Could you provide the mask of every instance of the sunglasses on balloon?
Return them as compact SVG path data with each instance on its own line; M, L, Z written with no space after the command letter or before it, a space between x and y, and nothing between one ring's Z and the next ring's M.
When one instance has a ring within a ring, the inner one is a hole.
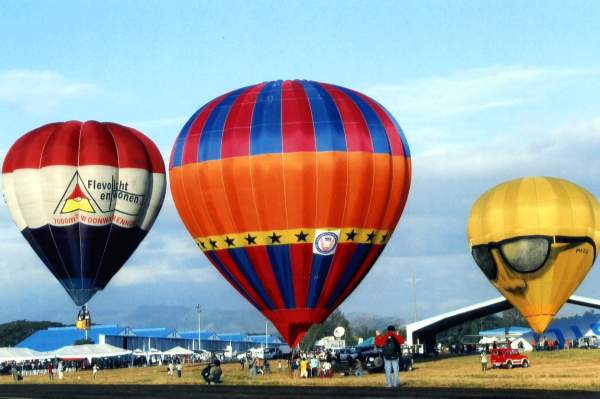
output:
M491 251L497 249L507 266L516 272L521 273L532 273L538 271L547 261L552 250L562 251L577 247L586 243L591 245L593 249L594 260L596 257L596 246L594 241L589 237L548 236L538 235L524 236L514 237L501 241L478 245L472 247L472 256L479 267L489 280L493 280L497 278L498 267ZM567 244L563 246L559 246L551 247L556 244Z

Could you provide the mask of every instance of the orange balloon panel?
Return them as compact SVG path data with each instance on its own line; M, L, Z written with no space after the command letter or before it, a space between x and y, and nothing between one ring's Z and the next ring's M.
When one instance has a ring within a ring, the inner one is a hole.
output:
M183 221L198 245L214 265L233 286L272 321L290 344L296 345L311 324L323 321L353 290L367 273L387 243L400 217L408 196L411 164L408 147L400 129L389 113L373 100L357 92L336 86L304 81L268 82L238 90L215 99L197 112L184 127L173 149L170 172L172 193Z

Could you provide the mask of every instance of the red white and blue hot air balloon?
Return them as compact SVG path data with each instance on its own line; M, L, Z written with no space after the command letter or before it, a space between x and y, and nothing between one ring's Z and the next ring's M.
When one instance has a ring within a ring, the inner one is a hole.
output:
M411 178L411 165L409 149L401 129L389 113L372 99L358 92L338 86L309 81L274 81L235 90L211 101L196 112L183 127L173 148L170 169L171 190L180 216L197 244L220 273L251 303L272 321L289 344L296 347L311 324L322 322L356 287L365 276L388 242L406 204Z
M131 128L112 123L70 121L45 125L26 134L16 141L6 156L2 170L4 196L10 212L19 229L49 270L62 285L77 306L86 304L96 292L105 287L143 240L159 213L165 195L165 171L163 159L154 143L146 136Z

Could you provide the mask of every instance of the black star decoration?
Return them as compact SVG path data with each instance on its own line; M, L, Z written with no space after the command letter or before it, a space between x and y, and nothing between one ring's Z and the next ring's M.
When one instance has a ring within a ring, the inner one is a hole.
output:
M279 235L276 235L276 234L274 231L273 234L270 236L267 237L271 239L271 243L280 243L280 238L283 236Z
M376 232L374 231L370 232L372 233L367 234L367 241L369 242L373 242L374 238L376 234Z
M354 229L349 233L345 233L347 237L346 240L349 241L354 241L355 238L357 234Z
M247 240L248 245L256 244L256 236L251 236L249 233L245 238L246 242Z
M308 235L307 233L303 233L302 229L299 234L295 234L295 235L297 238L297 242L306 242Z
M212 249L216 249L218 248L217 243L217 241L209 240L210 244L212 247Z
M225 242L227 243L228 247L230 247L235 246L234 241L236 241L232 238L229 238L227 235L225 238Z
M205 243L203 241L199 241L198 244L198 246L202 248L202 249L206 249Z
M387 237L387 234L385 234L381 237L381 241L382 243L386 241Z

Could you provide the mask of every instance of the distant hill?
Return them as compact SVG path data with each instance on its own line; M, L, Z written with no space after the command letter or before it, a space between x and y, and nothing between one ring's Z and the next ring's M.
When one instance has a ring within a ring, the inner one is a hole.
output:
M112 318L109 322L134 328L151 327L155 326L175 328L181 331L197 329L198 323L196 310L192 307L159 305L143 305L128 313ZM261 313L253 309L246 310L224 309L203 309L201 316L202 329L219 332L227 332L240 331L254 333L263 333L265 329L265 318ZM383 329L389 325L402 326L406 323L401 318L390 316L381 316L376 314L351 312L352 313L344 313L351 326L356 328ZM273 332L274 326L269 322L269 330Z
M193 307L160 305L142 305L131 311L123 311L119 313L105 314L94 313L95 321L100 324L117 324L124 327L138 328L159 327L175 328L181 331L198 329L198 320L196 311ZM265 318L261 313L253 309L216 309L206 308L202 311L201 318L202 329L217 332L244 332L262 334L265 330ZM38 330L42 330L47 328L65 326L61 323L45 321L36 322L23 320L0 324L0 347L11 346L15 345ZM344 314L349 323L349 327L353 329L361 336L371 333L371 330L382 329L389 325L401 326L406 323L400 318L391 316L383 316L367 313L350 312ZM268 329L270 333L277 333L274 327L270 321Z
M0 347L10 347L14 346L37 331L46 329L50 327L63 327L64 324L55 322L45 321L37 321L19 320L1 324L0 325Z
M398 327L402 326L406 324L404 320L398 317L377 315L372 313L358 312L343 313L351 325L356 329L360 328L375 329L385 329L387 326L392 325Z
M198 326L198 319L196 310L192 307L159 305L144 305L127 314L111 320L111 324L116 322L120 325L134 328L153 327L162 327L175 328L180 331L189 330L196 330ZM263 333L265 329L265 318L257 310L204 309L201 314L201 322L202 330L221 332L238 332ZM274 332L274 327L269 322L269 330Z

